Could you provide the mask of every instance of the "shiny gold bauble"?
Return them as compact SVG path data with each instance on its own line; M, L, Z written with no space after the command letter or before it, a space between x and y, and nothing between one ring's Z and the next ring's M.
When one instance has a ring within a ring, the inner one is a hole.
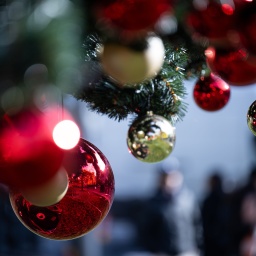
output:
M133 122L128 131L127 142L128 147L131 154L139 160L145 162L150 163L159 162L163 160L170 155L173 150L175 143L176 138L176 134L175 129L169 121L163 117L158 115L154 115L154 114L150 112L146 115L138 118Z
M247 113L247 122L248 126L252 133L256 136L256 101L254 101L250 106Z

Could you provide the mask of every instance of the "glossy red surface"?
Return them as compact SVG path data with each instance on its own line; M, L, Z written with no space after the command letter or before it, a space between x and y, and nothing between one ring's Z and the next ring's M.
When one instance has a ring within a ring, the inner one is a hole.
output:
M197 105L204 110L209 111L216 111L221 109L228 103L230 96L230 88L228 84L220 78L213 74L208 75L210 76L202 77L196 82L193 93L194 99Z
M242 10L239 16L238 25L237 29L238 29L241 40L242 45L247 49L250 54L256 55L256 2L254 1L250 1L252 2L247 2L247 3Z
M210 1L200 8L195 8L191 10L187 16L186 22L187 26L193 35L194 36L199 36L206 37L212 39L221 38L226 37L228 31L233 28L235 19L235 11L232 6L226 5L222 5L219 3L214 1Z
M69 185L67 193L62 200L58 203L48 207L39 207L31 204L17 191L10 192L10 198L13 209L19 219L28 229L37 234L46 238L57 240L62 240L73 239L84 235L96 227L106 216L109 211L113 201L115 188L114 177L111 167L108 161L101 151L84 139L80 139L79 144L72 150L66 152L63 164L67 171L69 178Z
M105 21L109 25L122 30L134 31L143 30L147 29L152 28L163 13L170 11L171 7L170 5L170 1L164 0L139 0L135 1L127 0L106 0L101 2L97 5L96 10L98 19Z
M248 52L243 49L230 50L218 49L211 48L205 51L207 52L206 56L206 60L208 65L211 70L218 75L228 83L231 85L239 85L237 86L249 85L256 82L256 65L249 61L248 56ZM207 54L210 52L212 54Z

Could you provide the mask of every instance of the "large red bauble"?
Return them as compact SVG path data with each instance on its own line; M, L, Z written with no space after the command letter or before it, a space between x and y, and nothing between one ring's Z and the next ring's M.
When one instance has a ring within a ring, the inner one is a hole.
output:
M105 0L103 1L97 1L99 2L96 6L96 12L97 16L96 18L102 22L104 22L111 27L118 30L125 31L135 32L143 30L151 30L154 25L163 14L171 9L170 1L166 0L138 0L134 1L128 0Z
M216 111L221 109L228 103L230 96L230 88L228 84L220 78L217 76L211 73L211 74L207 76L203 76L196 82L193 93L194 99L197 105L204 110L209 111Z
M222 49L217 49L210 47L205 51L206 55L206 60L208 65L212 72L216 73L218 75L228 83L231 85L249 85L256 82L256 65L249 61L247 52L243 49L228 50Z
M205 37L211 40L214 39L221 39L226 37L229 31L229 30L233 28L235 24L234 19L235 21L235 9L231 5L225 4L221 4L217 2L211 1L201 1L201 5L193 8L188 14L186 20L186 24L193 36L195 38Z
M40 185L49 180L55 175L62 165L63 157L63 151L54 142L52 138L52 131L49 125L49 120L43 113L38 111L35 109L25 109L20 112L13 115L9 115L5 114L0 121L0 182L6 184L7 186L19 188L26 188Z
M32 204L25 200L21 193L17 191L11 191L10 194L11 205L19 220L30 230L38 235L49 239L60 240L64 240L73 239L84 235L96 227L106 216L109 211L113 201L115 188L114 177L111 167L108 161L101 151L93 145L84 139L80 139L79 143L75 148L70 150L65 153L64 162L63 164L68 174L69 183L67 192L61 201L51 206L45 207L39 207Z

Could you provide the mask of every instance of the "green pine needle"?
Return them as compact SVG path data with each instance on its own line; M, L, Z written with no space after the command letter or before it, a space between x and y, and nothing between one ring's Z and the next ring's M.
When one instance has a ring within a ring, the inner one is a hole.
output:
M84 41L84 47L85 61L89 63L87 73L91 73L93 78L85 83L84 87L73 95L78 99L87 103L89 109L103 115L106 115L110 118L120 121L126 119L129 115L133 115L137 116L144 115L149 111L162 116L169 120L173 124L180 120L185 116L187 105L183 100L186 95L186 91L182 81L185 79L184 68L188 61L188 55L184 48L174 48L169 43L165 45L166 50L164 63L162 68L158 75L154 78L132 86L128 85L121 88L106 75L102 72L99 61L97 56L99 47L102 43L100 39L97 35L91 35Z

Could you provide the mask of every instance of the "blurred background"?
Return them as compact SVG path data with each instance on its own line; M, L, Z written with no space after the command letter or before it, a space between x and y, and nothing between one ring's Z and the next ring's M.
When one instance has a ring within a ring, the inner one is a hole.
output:
M107 157L114 171L116 187L115 198L109 214L103 222L93 231L81 238L72 241L53 241L38 237L23 227L23 226L14 215L7 197L3 208L1 205L1 224L0 255L7 256L26 255L31 249L31 244L39 246L42 255L76 255L111 256L134 255L137 249L137 231L136 227L138 214L145 201L155 190L158 171L162 163L150 164L141 162L134 158L128 151L126 143L127 132L130 120L117 122L96 114L87 110L84 103L76 101L73 97L67 96L64 102L65 106L73 113L82 130L82 137L96 145ZM223 175L223 183L225 191L230 192L246 182L252 167L255 163L255 140L248 128L246 121L248 106L255 98L256 91L254 85L246 87L235 87L232 91L231 99L228 105L220 111L213 113L205 112L196 106L191 95L194 81L186 82L188 93L186 100L189 104L188 111L184 120L176 125L177 139L174 151L164 162L171 161L173 157L179 160L185 182L201 203L207 192L207 180L216 170ZM36 251L30 255L37 256ZM9 250L12 254L5 253ZM12 252L16 246L16 252Z
M176 143L173 151L169 157L160 163L146 163L139 161L129 153L126 141L128 131L131 121L130 119L118 122L107 117L88 110L86 103L77 100L68 94L63 97L63 106L70 111L81 130L81 137L87 140L100 149L107 158L113 170L115 178L115 198L109 213L102 223L88 234L78 239L67 241L59 241L49 240L38 236L26 229L19 221L12 210L9 200L8 189L1 184L0 205L0 256L44 256L48 255L57 256L123 256L152 255L142 250L139 243L140 234L138 228L141 220L144 207L156 189L159 171L162 167L172 163L173 159L177 159L187 187L195 194L196 198L201 206L209 190L208 182L210 177L217 172L222 176L224 193L231 194L247 182L251 171L256 164L256 141L247 124L247 112L249 107L256 98L256 89L255 84L244 86L233 86L228 104L220 110L213 112L205 111L197 106L193 97L193 90L197 79L193 78L184 82L187 92L185 100L188 105L186 114L182 121L178 122L176 126ZM15 32L8 34L0 24L3 36L7 33L9 37L0 37L0 56L4 59L7 52L7 45L11 44L8 40L15 40L9 35L16 35ZM80 64L72 61L62 65L61 58L54 65L54 69L63 68L71 72L71 78L76 75L71 67ZM48 21L42 17L37 16L35 20L30 19L30 25L32 30L38 25L45 27ZM66 81L64 75L59 73L55 83L65 87L71 80ZM46 9L51 18L59 15L54 10L55 5L48 5ZM59 50L64 52L71 45L62 44ZM0 1L0 5L5 5L6 1ZM4 61L0 66L5 70ZM12 19L20 19L13 14ZM73 58L78 53L73 50ZM42 59L52 59L43 55ZM65 33L62 40L67 40ZM46 35L42 34L43 41ZM75 78L74 86L77 86ZM61 55L64 60L66 56ZM11 54L10 58L15 58ZM21 73L23 77L24 69ZM53 45L57 42L53 41Z
M208 191L208 178L216 172L222 173L224 190L229 193L246 183L250 172L255 163L255 139L248 128L246 119L249 103L254 101L256 92L255 85L244 87L232 87L232 93L230 101L225 108L216 112L206 112L195 105L192 93L194 81L190 81L185 84L188 92L186 99L189 105L187 113L183 121L178 123L176 127L177 137L176 143L173 153L163 163L149 164L140 162L128 153L126 142L126 138L130 120L119 123L86 111L80 103L78 105L80 116L86 137L101 149L109 160L115 173L116 187L115 199L110 214L110 220L106 220L108 234L107 241L100 241L101 232L105 232L104 223L85 239L91 240L103 243L99 255L125 255L125 253L133 250L133 243L136 239L136 214L141 200L151 196L155 188L159 168L168 162L172 162L172 158L178 158L185 182L196 195L201 203ZM92 250L96 249L92 246Z
M118 122L109 119L86 110L83 103L77 102L70 96L65 100L74 113L80 113L77 117L83 128L84 136L102 150L109 160L115 174L116 188L115 199L109 215L103 223L91 233L83 238L86 242L85 251L90 255L102 255L121 256L136 251L137 228L138 222L137 216L145 200L152 195L156 187L158 171L161 166L172 162L173 158L178 158L185 182L196 195L201 204L208 191L208 178L216 172L222 174L224 190L230 193L246 183L250 172L255 163L255 138L247 127L246 116L250 103L254 101L256 92L255 85L244 87L232 87L231 99L225 108L216 112L205 112L195 104L192 93L194 80L185 83L188 94L185 101L189 104L187 113L183 121L178 123L176 127L177 137L175 148L171 155L163 162L154 164L142 163L129 154L126 143L129 120Z

